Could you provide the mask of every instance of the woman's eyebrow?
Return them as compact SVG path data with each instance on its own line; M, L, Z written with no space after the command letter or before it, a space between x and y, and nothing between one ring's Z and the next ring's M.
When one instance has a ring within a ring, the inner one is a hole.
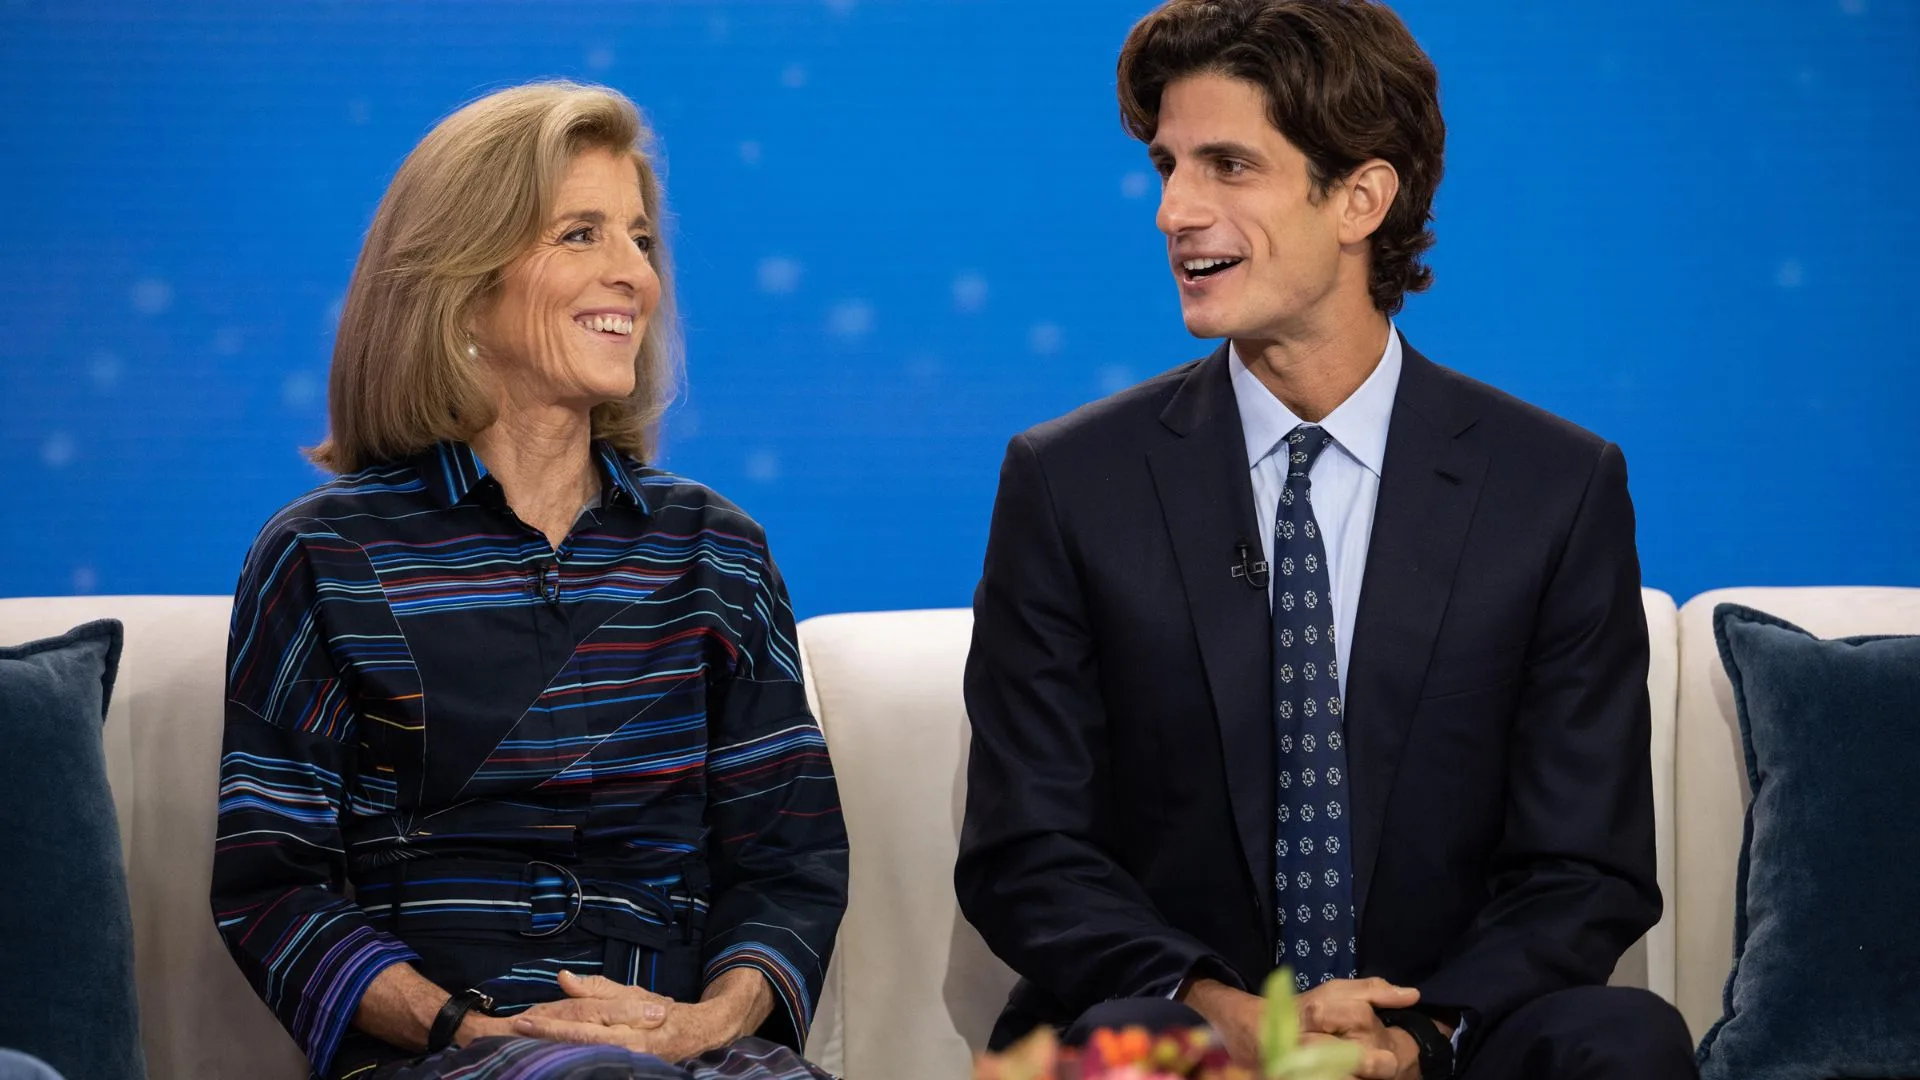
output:
M599 210L581 210L561 213L556 220L573 221L581 221L595 225L603 225L607 219L607 215ZM643 211L632 219L631 227L648 227L651 223Z

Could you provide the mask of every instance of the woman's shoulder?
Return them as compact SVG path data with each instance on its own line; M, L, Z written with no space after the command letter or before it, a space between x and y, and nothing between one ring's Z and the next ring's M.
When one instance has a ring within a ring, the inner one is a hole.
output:
M250 548L253 558L267 552L277 552L314 536L339 537L335 522L344 518L391 514L404 508L394 504L425 491L418 468L408 462L381 464L329 478L277 509L260 528Z
M635 465L628 468L628 476L641 494L646 510L661 529L681 533L708 531L742 539L764 551L767 536L762 526L734 502L705 484L658 468Z

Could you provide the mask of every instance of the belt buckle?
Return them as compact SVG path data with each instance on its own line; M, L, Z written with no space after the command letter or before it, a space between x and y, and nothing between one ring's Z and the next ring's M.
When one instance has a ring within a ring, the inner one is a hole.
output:
M584 903L583 889L576 875L565 866L547 860L533 860L528 863L529 872L538 867L549 867L556 871L567 884L569 905L566 915L558 925L544 930L527 929L519 931L521 936L532 938L543 938L559 934L570 928L576 922L582 911ZM528 913L530 927L534 916L533 897L530 891ZM530 889L537 887L530 881Z

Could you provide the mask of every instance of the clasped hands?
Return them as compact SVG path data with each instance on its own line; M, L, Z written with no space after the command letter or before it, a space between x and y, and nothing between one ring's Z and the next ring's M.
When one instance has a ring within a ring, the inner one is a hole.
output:
M512 1017L467 1016L454 1040L459 1045L487 1036L515 1036L566 1042L616 1045L676 1063L726 1045L758 1029L772 1009L772 989L766 978L753 969L740 968L723 973L709 985L700 1002L686 1003L597 976L580 976L563 970L557 979L566 998L536 1005Z
M1397 986L1376 977L1353 980L1331 980L1296 997L1303 1044L1335 1038L1359 1045L1363 1056L1351 1076L1360 1080L1419 1080L1418 1046L1406 1031L1382 1025L1375 1008L1409 1008L1420 1000L1417 989ZM1263 1005L1260 998L1212 979L1199 979L1188 990L1183 1001L1201 1015L1223 1039L1232 1059L1251 1066L1259 1061L1258 1036Z

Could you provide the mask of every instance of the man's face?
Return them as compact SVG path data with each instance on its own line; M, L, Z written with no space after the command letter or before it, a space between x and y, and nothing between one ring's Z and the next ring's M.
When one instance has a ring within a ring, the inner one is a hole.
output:
M1340 250L1337 191L1315 203L1306 158L1270 122L1264 90L1246 80L1210 73L1189 76L1170 83L1162 93L1157 130L1148 151L1164 183L1156 224L1167 237L1170 266L1179 290L1186 328L1197 337L1279 341L1313 325L1313 314L1335 287Z

